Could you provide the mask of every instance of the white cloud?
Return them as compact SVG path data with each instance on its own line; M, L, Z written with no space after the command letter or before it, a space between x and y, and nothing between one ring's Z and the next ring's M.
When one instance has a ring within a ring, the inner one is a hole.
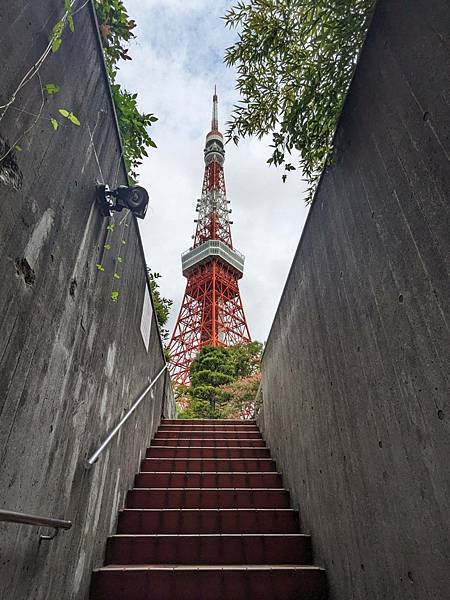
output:
M138 91L140 108L144 111L154 113L159 119L150 132L158 146L142 166L140 182L150 190L151 205L146 218L140 225L147 261L152 268L164 275L160 282L162 294L175 300L170 322L172 328L178 313L186 281L181 274L180 253L190 246L194 231L195 203L200 194L203 176L203 148L205 136L209 129L213 86L217 82L219 97L219 114L222 130L237 96L234 86L234 73L223 65L222 58L225 48L233 43L234 33L227 30L220 18L232 2L204 0L126 0L130 16L138 22L137 37L129 49L133 60L122 65L119 78L129 90ZM233 211L233 240L236 247L246 255L246 269L240 286L244 307L253 337L262 341L266 339L307 213L302 197L303 189L298 175L293 174L286 184L282 184L280 172L265 163L270 153L266 142L252 139L240 143L238 147L227 145L225 168L227 191Z

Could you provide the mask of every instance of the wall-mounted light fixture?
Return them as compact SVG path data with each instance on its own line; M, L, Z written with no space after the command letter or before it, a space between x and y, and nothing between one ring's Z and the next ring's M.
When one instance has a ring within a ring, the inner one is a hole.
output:
M146 213L149 200L148 192L141 186L128 187L123 185L111 191L107 185L102 184L96 186L97 192L97 196L102 212L106 216L110 216L112 211L121 211L125 208L129 209L136 217L143 219Z

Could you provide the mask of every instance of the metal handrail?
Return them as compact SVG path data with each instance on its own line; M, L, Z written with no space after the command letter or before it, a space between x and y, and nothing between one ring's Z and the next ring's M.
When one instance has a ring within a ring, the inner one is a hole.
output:
M48 527L56 529L62 529L69 530L72 526L72 522L70 521L39 516L5 510L0 510L0 521L5 522L9 522L25 524L37 526Z
M127 413L105 439L98 449L88 459L85 464L86 468L90 468L97 460L100 455L110 443L124 424L146 396L167 368L167 362L164 366L139 397Z

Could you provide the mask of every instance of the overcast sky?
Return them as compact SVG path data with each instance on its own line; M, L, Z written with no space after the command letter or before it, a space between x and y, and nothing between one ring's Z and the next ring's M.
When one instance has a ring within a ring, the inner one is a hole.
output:
M203 152L205 137L210 128L212 93L216 83L219 97L219 124L223 132L233 104L238 98L234 81L234 72L224 66L222 60L225 48L233 43L235 33L226 29L220 18L232 4L231 0L127 0L126 4L131 18L137 20L136 37L129 50L133 60L121 64L120 80L130 92L138 92L140 110L155 113L159 120L152 128L151 134L158 147L150 152L140 171L140 181L150 192L150 206L145 220L140 225L147 261L152 269L161 273L160 287L163 295L174 300L169 326L172 331L180 306L186 282L182 275L180 253L190 247L194 231L195 203L200 196L204 169ZM281 172L265 163L270 153L266 143L251 139L237 145L226 145L225 177L228 197L233 211L232 242L246 257L244 276L240 283L241 294L252 337L261 341L266 340L307 213L303 199L304 187L298 174L293 173L284 185L281 180Z

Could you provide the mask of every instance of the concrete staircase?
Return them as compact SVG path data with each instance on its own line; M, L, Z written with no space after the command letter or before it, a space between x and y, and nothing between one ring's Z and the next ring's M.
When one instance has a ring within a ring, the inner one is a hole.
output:
M312 556L310 536L299 533L298 513L290 509L289 492L282 488L281 477L254 421L210 420L163 420L135 478L135 487L128 492L125 508L119 514L117 533L107 540L105 566L93 572L91 600L261 600L268 599L323 600L327 598L325 570L311 565Z

